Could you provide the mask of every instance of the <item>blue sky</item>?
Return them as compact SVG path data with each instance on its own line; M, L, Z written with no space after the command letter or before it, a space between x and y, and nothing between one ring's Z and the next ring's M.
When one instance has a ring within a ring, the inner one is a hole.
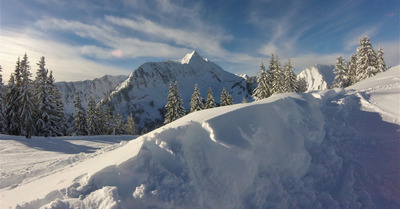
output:
M53 70L57 81L65 80L72 81L96 78L106 74L116 75L123 74L127 75L143 63L150 61L178 60L193 50L197 50L202 56L215 62L231 73L246 73L252 75L256 74L262 61L267 62L271 53L279 55L282 64L290 57L297 72L307 66L315 64L334 64L337 56L342 55L348 58L351 53L356 53L359 38L364 34L368 34L375 49L382 45L388 65L400 65L399 56L399 0L351 0L298 1L290 0L284 1L272 0L256 1L234 0L198 0L194 1L172 0L106 0L102 1L76 0L65 1L59 0L1 0L0 5L1 10L0 31L0 64L3 68L3 78L7 81L15 65L17 58L27 52L34 74L40 56L45 56L48 69Z

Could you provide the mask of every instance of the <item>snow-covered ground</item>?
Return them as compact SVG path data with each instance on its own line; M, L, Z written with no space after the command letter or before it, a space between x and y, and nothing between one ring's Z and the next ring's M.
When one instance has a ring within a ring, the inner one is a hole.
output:
M400 208L400 122L399 118L400 96L400 66L348 88L312 92L301 94L281 94L256 102L216 108L193 113L165 126L129 142L96 154L80 154L94 156L71 162L43 174L4 186L0 191L1 207L41 208ZM21 150L10 140L1 140L1 154L8 149ZM35 166L34 162L56 158L51 156L39 157L33 156L30 163L20 167ZM10 154L5 162L18 162L18 154ZM58 156L70 149L61 147ZM24 144L34 150L36 143ZM86 148L75 148L84 152Z
M118 136L86 136L64 137L51 137L47 138L41 137L34 137L28 140L24 137L0 135L0 189L8 187L16 187L21 183L45 176L63 169L64 167L73 165L86 159L90 158L117 148L127 143L127 141L136 138L137 136L124 135Z

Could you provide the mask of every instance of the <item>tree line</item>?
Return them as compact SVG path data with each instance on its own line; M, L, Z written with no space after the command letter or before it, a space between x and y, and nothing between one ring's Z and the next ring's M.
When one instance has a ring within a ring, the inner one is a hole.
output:
M86 111L82 106L78 93L75 98L75 109L74 122L71 128L69 125L64 110L61 94L55 84L55 79L52 72L45 68L45 57L41 57L37 65L36 77L33 81L31 78L31 69L27 54L25 54L22 59L18 58L14 72L12 73L6 87L3 83L0 65L0 133L19 136L23 135L27 138L31 138L31 136L42 136L46 137L53 136L78 135L121 134L136 134L136 128L132 114L128 117L126 125L119 114L114 117L108 109L105 114L100 107L96 107L94 100L91 98L89 102L89 108L86 115Z
M379 73L386 71L387 67L384 58L384 53L381 47L379 47L377 54L372 46L372 45L368 36L365 35L360 38L359 43L356 54L352 54L348 62L340 55L336 60L334 72L335 74L335 78L333 82L333 87L344 88L356 83L362 80L373 76Z
M164 124L167 124L180 118L186 115L186 111L183 106L183 102L178 90L178 83L176 80L174 84L171 82L169 86L169 91L167 103L164 108L166 109ZM195 88L191 98L190 104L190 108L189 113L211 108L218 107L213 96L211 88L209 87L207 96L205 102L200 95L200 91L197 84L195 84ZM220 106L233 105L233 100L231 95L227 92L225 88L222 89L220 100Z
M82 105L81 100L79 94L76 94L74 104L75 108L75 112L73 124L72 131L75 135L123 135L127 134L134 135L137 133L135 121L132 113L127 117L127 121L125 124L122 116L118 113L113 116L111 109L107 106L103 112L103 108L99 105L97 105L92 97L89 98L88 109L86 110Z

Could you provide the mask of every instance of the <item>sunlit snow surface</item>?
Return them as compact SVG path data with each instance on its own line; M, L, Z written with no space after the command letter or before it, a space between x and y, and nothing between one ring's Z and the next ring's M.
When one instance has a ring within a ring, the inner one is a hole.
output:
M400 67L395 67L386 72L347 88L311 92L304 94L286 94L276 95L262 101L217 108L193 113L126 144L117 144L115 149L106 150L92 157L84 157L80 162L74 161L40 176L32 177L0 189L1 208L13 207L17 205L21 208L240 208L400 208L400 124L399 120L400 94ZM1 136L1 157L10 145L23 140L7 140L10 136ZM24 166L35 168L34 161L41 162L41 158L33 155L31 161ZM35 149L35 144L27 144L31 149ZM7 184L7 179L2 179L1 185Z

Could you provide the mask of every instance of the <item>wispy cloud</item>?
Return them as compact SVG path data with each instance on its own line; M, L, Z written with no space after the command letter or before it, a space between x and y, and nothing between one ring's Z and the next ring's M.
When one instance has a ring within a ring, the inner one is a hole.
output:
M26 52L29 59L33 75L37 68L36 64L42 55L46 57L46 67L54 72L55 77L58 81L61 80L77 81L78 80L91 79L95 77L100 77L106 74L120 75L121 74L127 74L127 71L121 68L111 65L98 63L89 59L85 59L81 54L80 49L67 44L63 44L56 41L52 41L49 37L41 36L24 35L19 33L3 30L0 37L0 41L2 44L2 50L0 50L0 62L3 68L3 79L8 80L15 67L15 63L18 57L22 57Z

